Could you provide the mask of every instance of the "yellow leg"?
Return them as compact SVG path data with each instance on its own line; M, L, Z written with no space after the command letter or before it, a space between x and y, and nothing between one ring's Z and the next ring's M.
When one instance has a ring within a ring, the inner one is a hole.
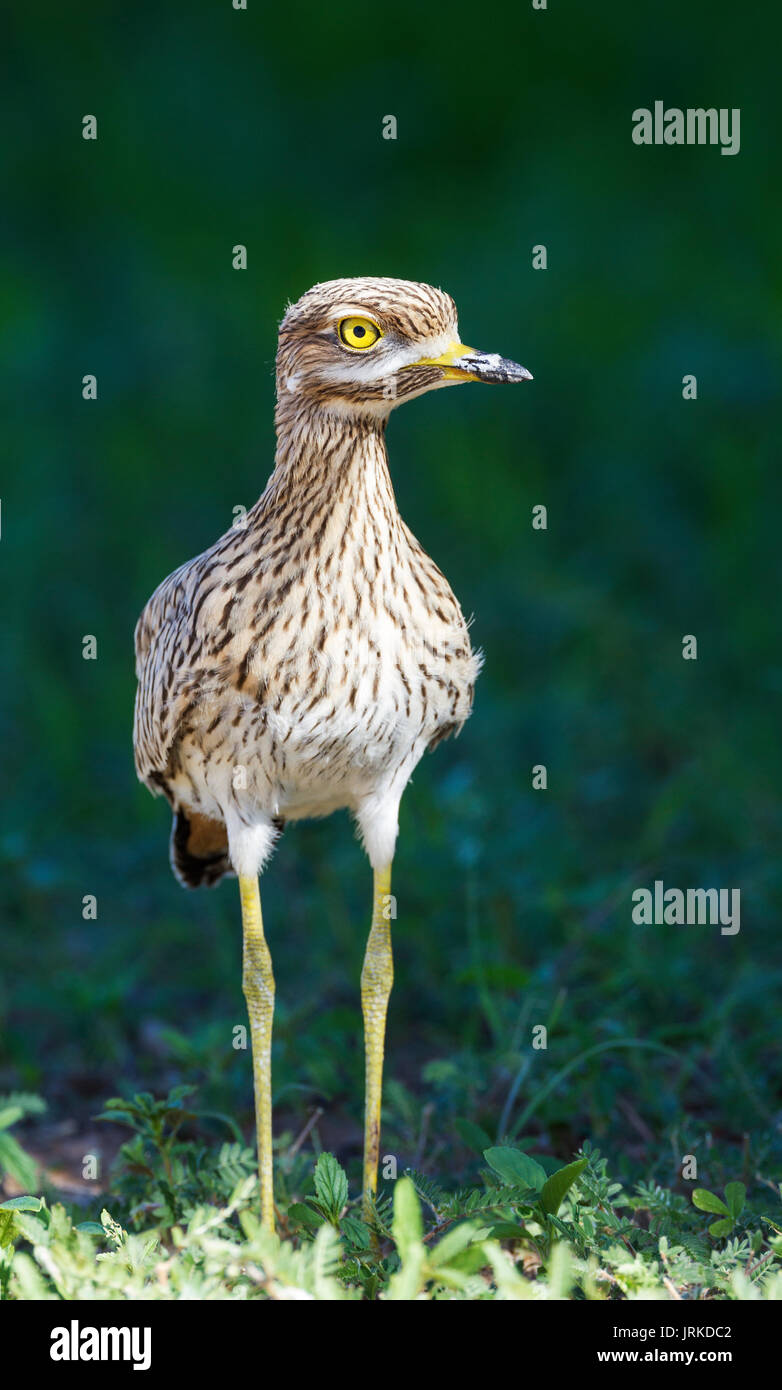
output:
M389 900L392 868L389 864L385 869L374 871L374 896L372 922L361 977L361 992L365 1039L365 1066L364 1216L369 1217L377 1188L382 1092L382 1077L387 1007L393 981L393 965L391 944Z
M243 931L243 988L248 1010L251 1038L262 1224L274 1231L273 1170L272 1159L271 1050L275 987L270 953L264 936L258 878L239 876Z

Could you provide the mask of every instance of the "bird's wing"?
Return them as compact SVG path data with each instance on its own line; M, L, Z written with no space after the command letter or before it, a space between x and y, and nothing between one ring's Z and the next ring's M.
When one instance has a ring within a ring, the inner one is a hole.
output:
M144 609L135 628L136 671L138 682L134 722L134 748L137 773L154 793L167 792L166 779L171 773L171 758L176 743L187 729L189 716L206 701L218 675L215 665L207 603L220 577L211 573L211 550L180 567L157 588Z
M156 795L166 789L163 780L168 769L170 753L177 722L174 694L175 672L174 662L178 635L181 629L188 566L184 565L162 582L148 601L140 616L135 629L135 648L137 687L134 720L134 753L138 775Z

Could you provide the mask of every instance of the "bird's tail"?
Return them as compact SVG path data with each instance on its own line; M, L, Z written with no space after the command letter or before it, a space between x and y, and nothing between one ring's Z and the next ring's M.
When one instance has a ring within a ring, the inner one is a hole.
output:
M226 874L233 872L228 850L228 839L225 824L179 807L174 807L170 847L170 858L173 871L180 883L189 888L214 885Z

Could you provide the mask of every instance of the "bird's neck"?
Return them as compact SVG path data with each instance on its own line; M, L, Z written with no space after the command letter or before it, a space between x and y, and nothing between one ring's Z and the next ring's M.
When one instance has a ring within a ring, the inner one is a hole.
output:
M295 514L306 516L327 506L333 510L335 521L358 506L373 519L395 528L399 521L389 470L385 438L386 417L336 413L305 401L291 405L289 398L283 411L278 407L276 420L278 439L274 471L261 501L274 507L281 506Z

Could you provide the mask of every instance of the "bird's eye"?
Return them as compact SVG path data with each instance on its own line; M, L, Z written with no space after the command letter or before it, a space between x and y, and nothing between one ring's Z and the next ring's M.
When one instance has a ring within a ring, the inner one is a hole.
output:
M338 332L341 342L349 348L363 350L371 347L382 336L378 325L368 318L354 316L341 320L338 326Z

